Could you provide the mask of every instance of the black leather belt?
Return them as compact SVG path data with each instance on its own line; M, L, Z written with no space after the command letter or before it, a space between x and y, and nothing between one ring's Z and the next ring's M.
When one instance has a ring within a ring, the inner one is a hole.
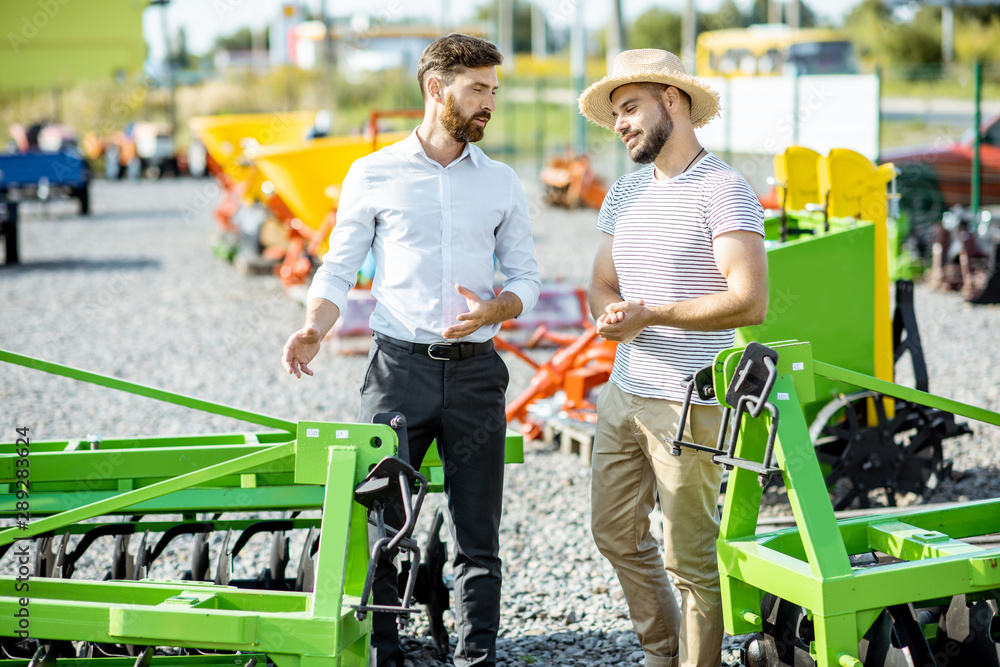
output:
M477 342L433 343L427 344L410 342L394 338L375 331L374 338L379 342L388 344L405 349L411 353L425 355L435 360L448 361L457 361L492 352L495 348L492 339L484 342Z

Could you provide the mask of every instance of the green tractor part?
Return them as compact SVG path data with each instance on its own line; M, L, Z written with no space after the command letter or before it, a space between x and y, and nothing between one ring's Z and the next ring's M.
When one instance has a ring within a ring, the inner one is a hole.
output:
M765 323L737 329L737 344L781 340L809 340L817 358L846 369L892 382L895 364L908 352L917 388L927 392L929 386L913 304L913 283L901 280L895 283L894 307L890 309L890 264L899 262L892 241L893 218L889 215L894 165L877 166L862 155L845 149L832 149L826 157L802 146L792 146L774 159L781 215L765 220L769 281L769 306ZM897 504L897 497L911 494L925 500L950 469L942 454L942 441L972 432L964 423L955 423L954 415L902 401L882 405L843 379L819 376L803 410L835 509ZM915 429L922 435L914 441L906 436Z
M58 442L33 442L27 429L15 443L0 444L0 515L8 520L0 533L0 558L9 553L14 575L0 578L0 656L11 665L126 665L252 667L270 662L280 667L316 665L367 667L372 613L395 613L402 623L416 610L409 598L432 605L431 630L441 631L440 613L449 605L441 577L445 549L438 538L442 517L435 517L429 548L422 554L412 533L426 491L441 490L441 465L432 449L419 472L407 463L405 420L398 414L379 415L373 424L285 421L0 350L0 360L268 427L270 431L171 437L88 438ZM368 604L374 559L381 550L410 556L403 606L382 608ZM262 534L272 536L271 563L255 576L238 578L235 561L252 537ZM189 570L155 580L159 558L179 536L194 543ZM71 579L88 548L113 538L114 548L99 550L109 567L104 582ZM407 518L399 532L384 525L381 509L398 498ZM297 573L288 575L289 535L306 532ZM217 530L226 534L211 573L208 536ZM523 461L522 439L508 435L506 462ZM246 513L281 512L279 519L246 518ZM299 515L310 509L322 512L316 519ZM370 538L370 520L378 530Z
M810 435L804 407L814 401L821 380L831 380L886 397L1000 426L1000 414L903 386L814 359L812 344L793 341L766 346L756 343L719 353L714 364L693 378L690 389L706 397L717 395L727 413L712 460L730 469L718 544L718 553L726 630L734 634L752 634L741 654L745 667L870 667L972 665L983 667L1000 664L1000 646L993 637L1000 620L995 613L1000 587L1000 548L982 549L966 539L1000 532L1000 499L837 521ZM777 475L783 478L796 527L756 533L764 485ZM682 456L686 447L706 449L677 439L672 442Z

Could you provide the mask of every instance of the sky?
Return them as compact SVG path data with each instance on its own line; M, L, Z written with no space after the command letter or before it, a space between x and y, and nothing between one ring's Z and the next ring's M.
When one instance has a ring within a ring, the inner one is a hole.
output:
M231 33L244 26L260 28L268 24L279 12L283 0L171 0L167 12L168 31L173 36L181 25L185 28L189 51L202 54L209 50L217 35ZM326 0L327 11L331 16L340 17L358 12L403 17L424 16L438 23L445 11L456 24L471 19L475 8L484 3L480 0L347 0ZM585 21L589 29L602 29L611 13L609 0L539 0L551 23L572 22L577 2L582 3ZM153 60L161 59L163 50L160 8L146 9L144 30ZM658 5L677 11L682 9L684 0L621 0L622 12L628 24L649 8ZM859 0L805 0L816 13L839 23L842 16ZM698 11L711 11L718 7L720 0L695 0ZM315 12L319 11L322 0L305 0L305 4ZM735 0L740 6L749 5L749 0Z

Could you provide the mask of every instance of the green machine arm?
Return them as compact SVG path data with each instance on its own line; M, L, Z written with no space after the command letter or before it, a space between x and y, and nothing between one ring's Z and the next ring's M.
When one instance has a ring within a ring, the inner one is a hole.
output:
M732 458L719 452L714 459L731 467L718 543L718 553L726 629L732 634L757 633L759 655L782 655L780 664L815 664L821 667L891 664L892 652L906 650L915 661L951 641L948 650L965 650L961 638L943 636L936 623L918 623L915 609L941 606L944 601L995 597L1000 583L1000 549L983 549L963 539L1000 532L1000 500L987 500L945 508L919 508L886 516L865 516L837 521L815 451L801 405L814 399L816 377L820 376L1000 426L1000 414L813 360L811 344L793 341L770 346L777 357L766 393L745 399L769 404L755 419L745 414L740 420ZM773 466L783 477L796 527L757 533L757 524L762 498L761 469L765 467L769 436L773 443ZM713 366L714 389L723 405L732 408L734 393L747 371L746 349L723 350ZM800 610L793 624L782 624L788 608ZM792 662L795 651L811 663ZM973 660L951 664L981 664ZM874 567L871 554L879 554Z

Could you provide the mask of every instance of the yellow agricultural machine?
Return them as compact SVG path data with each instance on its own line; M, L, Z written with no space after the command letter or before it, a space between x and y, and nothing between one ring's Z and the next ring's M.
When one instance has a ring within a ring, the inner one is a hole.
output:
M260 187L266 196L279 198L285 210L274 210L275 214L286 230L286 239L281 249L282 261L277 272L286 286L304 283L327 251L329 235L335 225L343 180L354 161L406 137L410 132L379 132L379 119L388 116L415 117L423 113L417 109L392 112L372 112L366 135L319 138L299 145L275 145L261 148L252 161L260 176Z
M217 248L219 253L246 269L261 267L275 270L286 287L305 282L327 249L327 240L335 222L342 180L355 160L405 137L406 133L381 131L380 119L390 116L414 117L423 113L415 110L376 111L371 114L367 133L350 136L329 136L329 114L300 112L201 117L192 120L191 128L206 147L210 170L223 189L223 198L215 213L223 233L223 243Z
M209 171L223 190L223 198L216 210L216 218L223 232L232 237L238 236L239 228L234 218L242 206L252 206L260 200L260 175L251 162L261 147L273 144L295 145L304 143L309 132L316 122L316 112L274 112L265 113L208 116L195 118L190 121L191 130L205 146Z

